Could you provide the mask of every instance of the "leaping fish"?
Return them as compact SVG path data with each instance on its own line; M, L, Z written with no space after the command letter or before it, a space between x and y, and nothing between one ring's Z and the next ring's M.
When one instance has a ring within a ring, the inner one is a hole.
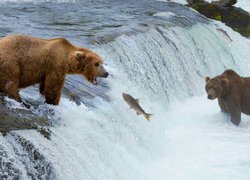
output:
M123 98L127 103L130 107L130 108L135 110L137 114L138 115L143 114L145 118L149 121L150 121L150 119L153 114L151 114L145 113L145 112L141 107L139 104L139 99L134 99L131 95L124 93L123 94Z

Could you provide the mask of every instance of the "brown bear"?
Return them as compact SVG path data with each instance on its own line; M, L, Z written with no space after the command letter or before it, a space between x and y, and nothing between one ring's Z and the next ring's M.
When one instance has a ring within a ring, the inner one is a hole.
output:
M246 77L242 77L238 75L235 71L231 70L227 70L223 73L213 78L206 77L206 85L205 87L207 94L208 99L213 100L217 98L218 99L218 103L220 107L222 112L229 113L231 117L231 122L236 125L238 126L241 120L241 112L245 114L250 115L250 78Z
M55 105L59 104L60 97L66 74L81 74L91 83L97 85L97 77L102 77L106 78L108 76L108 72L103 68L103 60L95 53L85 48L78 47L71 44L70 42L63 38L45 39L38 38L25 35L11 35L0 39L0 90L9 97L21 103L21 99L19 95L19 88L24 88L35 84L40 83L40 93L44 95L46 100L46 103Z

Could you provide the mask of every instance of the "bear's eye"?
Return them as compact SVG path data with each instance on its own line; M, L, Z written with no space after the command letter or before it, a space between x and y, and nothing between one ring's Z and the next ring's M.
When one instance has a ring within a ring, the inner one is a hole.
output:
M95 63L95 66L98 67L99 66L99 62Z

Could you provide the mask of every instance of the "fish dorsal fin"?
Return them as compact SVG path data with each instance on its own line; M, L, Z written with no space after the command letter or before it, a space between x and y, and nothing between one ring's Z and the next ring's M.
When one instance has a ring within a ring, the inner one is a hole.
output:
M135 99L135 100L139 105L140 101L139 99Z

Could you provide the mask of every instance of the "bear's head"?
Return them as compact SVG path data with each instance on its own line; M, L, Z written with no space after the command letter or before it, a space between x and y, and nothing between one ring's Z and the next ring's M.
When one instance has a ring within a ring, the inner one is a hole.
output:
M75 56L78 60L79 61L78 68L80 70L79 74L80 73L91 83L95 85L99 84L98 83L97 81L97 77L107 78L109 74L105 69L103 65L103 61L100 56L99 56L95 53L91 51L85 49L83 50L77 51L75 52Z
M207 93L207 98L211 100L215 100L214 99L223 97L228 91L229 89L229 80L226 78L218 77L212 78L206 77L205 80L206 80L206 84L205 88Z

